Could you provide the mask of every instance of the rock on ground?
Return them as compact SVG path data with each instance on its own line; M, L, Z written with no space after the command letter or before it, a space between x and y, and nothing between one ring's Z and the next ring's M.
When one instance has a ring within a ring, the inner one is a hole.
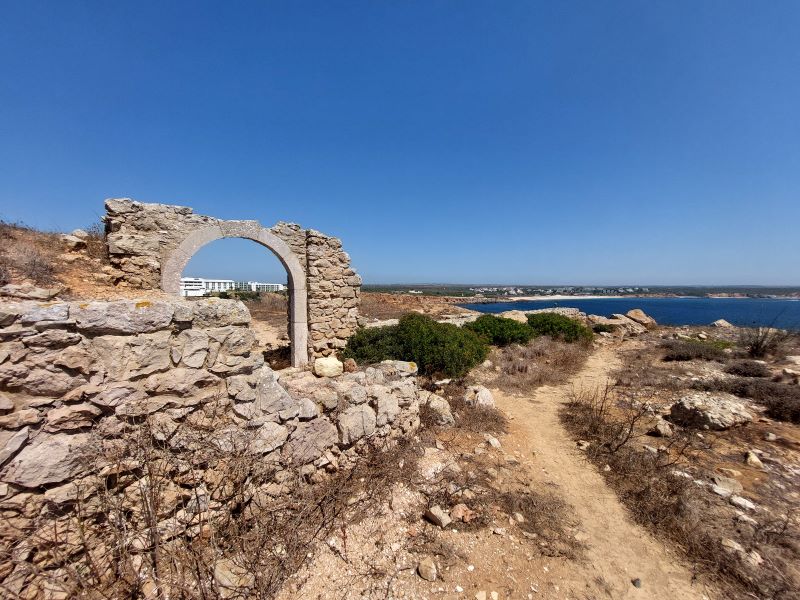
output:
M715 394L699 392L685 396L670 407L670 417L673 422L680 425L690 427L696 427L714 430L725 430L735 426L744 424L752 421L753 417L736 397L729 394Z

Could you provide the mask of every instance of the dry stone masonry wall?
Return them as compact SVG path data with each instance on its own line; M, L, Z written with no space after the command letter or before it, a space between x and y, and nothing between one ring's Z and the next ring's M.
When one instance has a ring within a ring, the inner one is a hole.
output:
M340 240L313 230L302 229L299 225L281 222L268 229L253 221L227 221L196 214L188 207L138 203L125 198L106 200L106 225L108 249L117 284L145 289L163 288L169 292L176 292L181 271L194 252L208 242L225 237L239 237L254 240L272 250L285 266L289 275L290 301L290 334L294 345L307 346L307 357L329 356L342 348L357 326L361 279L351 267L349 255L343 251ZM304 362L299 354L293 364L298 366Z
M54 522L68 527L75 515L69 511L82 499L81 512L102 511L100 499L109 493L109 473L122 489L128 475L139 471L138 485L145 481L142 448L152 443L165 452L175 470L170 476L169 505L160 507L158 529L168 535L193 535L192 522L197 513L209 514L225 508L230 486L222 485L211 455L244 456L248 465L269 465L271 479L248 491L249 497L290 493L293 477L312 479L355 459L360 443L412 435L419 425L419 405L441 399L417 388L414 363L392 361L334 377L316 377L311 371L294 368L274 372L254 350L256 341L248 325L251 317L241 301L215 299L190 300L37 303L30 301L0 304L0 556L35 556L35 544L46 544ZM9 590L23 590L39 570L53 566L8 560L0 569L0 579ZM322 260L311 250L310 263ZM326 256L331 248L319 248Z

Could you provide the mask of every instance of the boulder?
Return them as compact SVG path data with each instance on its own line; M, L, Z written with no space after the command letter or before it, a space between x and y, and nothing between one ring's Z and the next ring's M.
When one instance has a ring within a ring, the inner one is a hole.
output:
M466 391L464 397L464 401L470 406L478 408L495 408L495 402L491 391L482 386L470 386Z
M753 417L736 397L729 394L715 394L699 392L685 396L670 407L670 419L675 423L683 426L717 430L723 430L752 421Z
M525 312L518 310L508 310L510 311L505 311L498 314L499 317L507 318L513 320L523 323L528 324L527 315Z
M655 437L672 437L674 430L674 426L670 423L662 418L659 417L650 429L648 430L647 435Z
M645 313L640 309L633 309L628 311L625 316L642 325L648 328L655 327L657 324L656 320L651 317Z
M729 322L724 319L719 319L710 324L712 325L711 326L719 328L733 328L734 326Z
M376 425L376 414L369 406L365 404L352 406L341 413L338 419L338 427L340 438L340 442L345 445L349 445L364 437L372 435L374 433Z
M80 250L86 248L86 242L85 240L73 235L62 235L61 238L62 241L66 246L69 250L74 251Z
M437 426L453 426L455 422L450 406L446 399L433 393L426 391L420 391L420 400L423 405L427 406L434 416L434 421Z
M321 357L316 359L313 366L314 372L318 377L337 377L343 373L343 363L334 356L329 356L325 357Z
M417 568L418 575L423 579L430 582L436 581L438 574L436 565L434 561L431 557L425 557L419 561Z
M73 230L70 235L74 237L76 237L83 240L90 238L90 234L86 231L82 229L78 228L78 229Z
M5 482L28 488L34 488L44 485L60 483L73 477L84 470L85 465L81 450L90 439L90 435L85 433L71 435L62 433L54 435L38 435L34 441L28 445L11 460L3 477Z
M0 415L4 415L8 413L13 411L15 406L13 401L6 395L0 391Z

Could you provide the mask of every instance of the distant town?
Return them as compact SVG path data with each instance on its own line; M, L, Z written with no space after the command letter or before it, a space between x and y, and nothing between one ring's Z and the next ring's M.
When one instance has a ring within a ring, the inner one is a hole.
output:
M542 286L516 285L470 285L448 284L364 284L364 291L421 295L467 297L477 299L516 299L530 297L567 296L624 296L667 297L687 296L700 297L800 298L800 287L746 286Z
M253 281L239 281L224 279L212 279L196 277L181 277L180 286L181 295L187 297L198 297L210 295L217 293L236 291L237 292L278 292L285 291L287 287L283 284L259 282Z

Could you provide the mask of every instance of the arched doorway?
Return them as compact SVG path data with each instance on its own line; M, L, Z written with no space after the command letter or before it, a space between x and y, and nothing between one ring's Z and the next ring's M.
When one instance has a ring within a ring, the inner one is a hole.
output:
M161 287L166 293L180 294L180 277L189 260L200 248L213 241L225 238L239 238L251 240L269 249L279 260L287 272L289 293L289 332L291 347L291 364L297 368L308 363L308 324L306 274L299 259L286 242L255 221L219 221L191 232L166 259L161 270Z

